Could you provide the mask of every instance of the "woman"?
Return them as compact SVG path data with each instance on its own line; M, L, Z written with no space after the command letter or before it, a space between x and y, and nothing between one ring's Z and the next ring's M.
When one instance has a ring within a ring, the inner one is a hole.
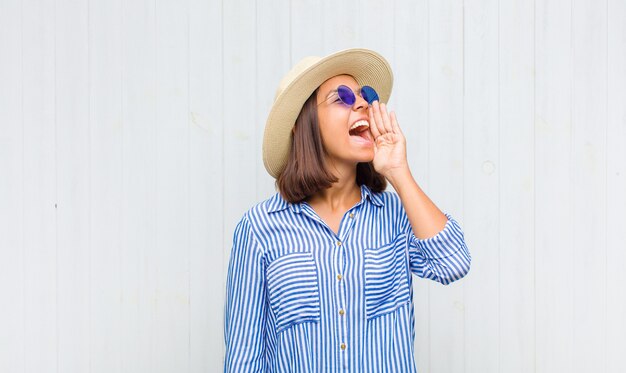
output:
M236 226L228 273L225 318L226 372L416 372L413 351L414 332L411 273L446 284L461 278L469 271L471 258L459 226L449 215L443 214L423 192L412 177L406 158L405 140L394 113L389 113L384 103L390 96L393 78L389 65L382 56L370 50L350 49L321 58L309 57L297 64L282 80L266 124L263 148L264 166L276 180L279 193L251 208ZM388 180L397 193L384 191Z

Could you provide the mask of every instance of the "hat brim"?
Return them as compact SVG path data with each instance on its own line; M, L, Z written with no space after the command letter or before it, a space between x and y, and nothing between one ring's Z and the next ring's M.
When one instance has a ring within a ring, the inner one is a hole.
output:
M305 102L316 89L325 81L335 76L344 74L353 76L359 85L370 85L377 91L381 102L387 102L390 96L393 83L393 76L391 68L387 61L380 55L373 51L365 49L349 49L334 53L322 58L298 74L280 93L276 98L267 119L264 133L263 146L263 159L266 170L276 179L285 168L291 145L291 132L297 118Z

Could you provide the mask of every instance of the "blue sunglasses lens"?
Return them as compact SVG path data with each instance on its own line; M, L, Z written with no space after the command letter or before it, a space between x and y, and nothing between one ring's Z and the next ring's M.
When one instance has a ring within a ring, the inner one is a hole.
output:
M372 87L368 86L363 86L361 89L361 95L370 105L375 101L379 100L379 97L377 93Z
M350 106L351 106L355 103L356 99L356 98L352 90L348 87L344 85L340 85L337 89L337 93L341 101L346 104Z

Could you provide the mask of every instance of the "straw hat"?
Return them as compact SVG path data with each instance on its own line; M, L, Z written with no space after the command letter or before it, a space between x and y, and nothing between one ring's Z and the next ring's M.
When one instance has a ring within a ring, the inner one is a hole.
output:
M365 49L347 49L322 57L312 56L306 57L296 64L282 79L277 90L274 101L266 123L263 142L263 159L266 170L276 179L285 168L291 145L291 131L304 103L321 84L334 76L346 74L353 76L359 85L369 85L377 91L381 102L388 102L393 83L393 75L389 63L379 54L373 51Z

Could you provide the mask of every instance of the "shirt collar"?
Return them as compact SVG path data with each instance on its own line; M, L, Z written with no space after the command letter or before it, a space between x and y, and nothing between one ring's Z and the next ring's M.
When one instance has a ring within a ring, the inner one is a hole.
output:
M378 207L382 207L384 206L384 202L381 197L379 193L372 192L369 187L368 187L364 184L362 185L361 186L361 191L362 197L361 202L362 202L366 199L364 198L369 198L370 202L374 205Z
M285 200L280 194L281 193L276 193L273 198L270 199L268 206L268 213L278 212L286 209L291 208L294 213L301 213L304 202L294 203L290 203ZM363 203L365 200L369 200L372 204L378 207L383 207L384 203L382 199L379 194L372 192L370 188L365 185L361 185L361 201L359 204Z
M270 213L281 211L289 207L290 203L287 202L280 194L281 193L276 193L268 202L267 212Z

